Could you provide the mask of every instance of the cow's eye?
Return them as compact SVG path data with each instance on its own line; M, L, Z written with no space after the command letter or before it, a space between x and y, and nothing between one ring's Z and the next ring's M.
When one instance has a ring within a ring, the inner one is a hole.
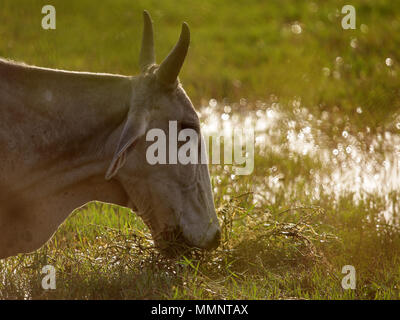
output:
M179 124L179 128L180 130L189 129L193 130L196 132L198 139L199 154L200 154L201 142L200 138L201 134L200 131L200 127L198 123L192 122L182 122Z
M199 124L187 122L183 122L181 123L180 124L180 130L189 129L191 129L197 132L198 134L200 131L200 129L198 125Z

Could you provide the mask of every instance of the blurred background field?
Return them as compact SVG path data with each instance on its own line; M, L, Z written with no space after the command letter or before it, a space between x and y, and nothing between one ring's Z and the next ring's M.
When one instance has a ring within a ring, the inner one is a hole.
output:
M187 1L114 0L97 2L89 0L52 1L30 0L1 0L0 5L0 57L52 68L132 75L138 73L138 58L142 27L142 10L147 9L154 19L158 63L163 59L178 39L181 21L189 22L193 41L180 78L202 117L203 131L212 132L236 126L253 126L256 131L255 171L251 176L236 176L230 166L211 166L211 171L216 205L223 228L223 245L213 253L194 252L176 261L163 260L154 249L147 230L137 217L125 210L95 203L72 215L47 245L39 251L0 262L0 298L126 298L283 299L400 298L400 240L398 227L400 174L400 52L397 37L400 32L400 3L388 0L318 1L227 1L223 0ZM59 272L57 290L45 293L40 286L40 268L46 264L53 264ZM45 32L41 27L41 7L51 3L57 8L57 30ZM357 15L357 30L343 30L341 9L344 4L354 4ZM343 290L341 269L344 265L354 265L357 271L357 290Z

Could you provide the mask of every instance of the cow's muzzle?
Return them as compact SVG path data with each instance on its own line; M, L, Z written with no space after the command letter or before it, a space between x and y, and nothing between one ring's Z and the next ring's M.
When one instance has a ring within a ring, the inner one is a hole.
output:
M156 241L156 244L162 254L168 257L172 258L184 254L194 248L197 248L209 250L214 250L219 246L221 238L221 234L220 230L217 230L212 240L201 246L201 247L197 245L192 243L185 238L180 228L175 228L175 229L162 232L160 236Z

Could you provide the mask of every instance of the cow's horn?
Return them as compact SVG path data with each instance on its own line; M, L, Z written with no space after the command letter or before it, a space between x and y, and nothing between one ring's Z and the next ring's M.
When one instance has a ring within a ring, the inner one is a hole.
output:
M145 10L143 13L144 21L144 28L143 33L142 44L139 63L142 71L145 71L148 66L155 63L154 39L153 30L153 24L149 13Z
M183 23L180 38L178 42L174 48L160 66L157 72L157 79L164 84L169 85L175 83L186 56L188 49L190 41L190 31L187 23Z

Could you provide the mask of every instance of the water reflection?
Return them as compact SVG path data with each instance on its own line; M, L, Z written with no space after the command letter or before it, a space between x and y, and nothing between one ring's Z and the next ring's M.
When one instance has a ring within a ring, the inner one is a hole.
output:
M247 108L245 98L237 104L229 105L220 104L213 98L208 104L202 107L199 113L205 135L222 130L228 132L237 127L247 128L251 126L255 131L256 154L266 159L272 155L289 159L297 159L300 166L302 161L313 162L311 171L307 174L295 172L295 176L290 177L290 182L274 165L269 171L267 176L257 177L257 165L254 179L254 183L251 187L256 194L255 201L261 203L266 201L273 203L277 201L276 193L284 187L288 194L298 192L298 183L302 182L302 192L317 202L324 193L337 201L343 196L351 196L355 204L371 195L382 197L386 203L386 208L381 213L387 221L391 221L393 216L398 210L397 198L389 195L400 190L400 132L396 132L400 127L400 122L393 124L394 131L372 134L369 128L361 130L351 124L350 119L345 119L345 129L339 130L338 123L343 123L342 119L335 119L333 115L325 111L317 118L301 105L301 101L296 99L292 101L290 113L277 102L266 103L258 101L255 106ZM216 180L218 185L218 170L230 170L218 165L213 172L217 174ZM355 111L359 116L363 112L361 107L356 107Z

